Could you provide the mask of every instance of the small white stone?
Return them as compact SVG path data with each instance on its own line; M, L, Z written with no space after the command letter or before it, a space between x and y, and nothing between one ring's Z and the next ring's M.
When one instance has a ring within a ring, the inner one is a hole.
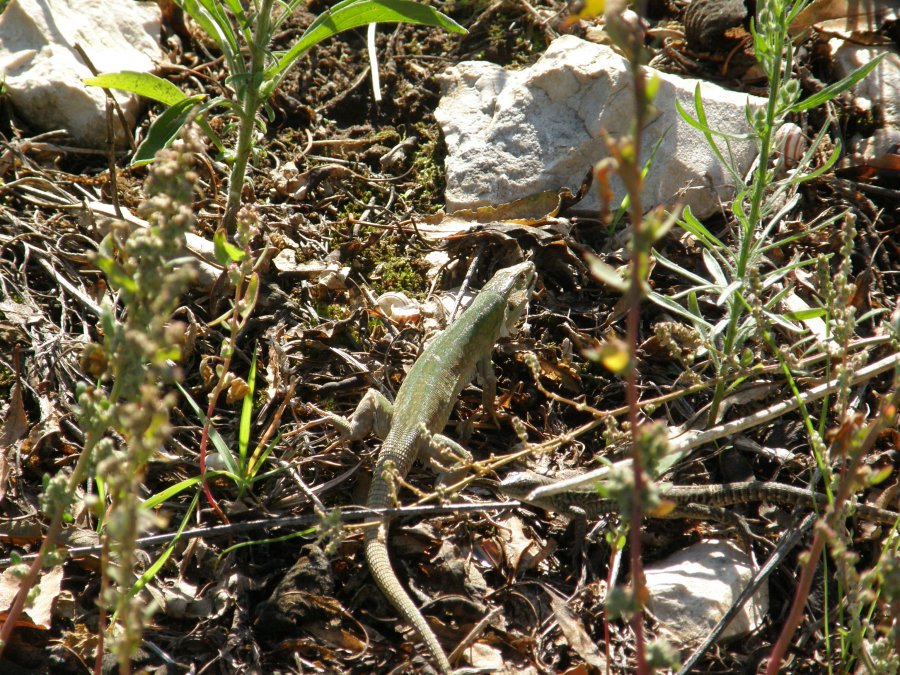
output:
M645 568L649 599L647 607L664 629L669 639L682 645L705 638L731 606L734 600L749 583L754 574L752 560L737 545L730 541L708 540L697 543ZM745 605L723 634L721 639L746 635L760 626L768 609L768 589L767 581Z

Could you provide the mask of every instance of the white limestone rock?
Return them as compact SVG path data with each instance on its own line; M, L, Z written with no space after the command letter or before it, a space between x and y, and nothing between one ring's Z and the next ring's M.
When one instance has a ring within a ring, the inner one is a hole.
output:
M154 70L163 55L159 46L160 12L156 2L135 2L130 0L12 0L0 18L0 75L4 79L10 100L18 116L35 132L65 129L75 145L90 148L104 148L106 140L105 99L102 89L84 86L82 78L92 77L92 73L75 50L74 45L79 44L100 73L130 70L144 72ZM133 127L139 111L139 96L114 91L129 125ZM125 139L117 122L117 142Z
M647 608L659 622L669 640L683 646L704 639L730 607L733 601L749 583L754 573L752 561L737 545L730 541L708 540L697 543L645 568L645 572L649 597ZM726 629L720 640L745 635L759 628L768 609L769 599L766 581Z
M600 131L604 129L614 138L627 132L634 116L627 61L607 47L566 35L555 40L536 64L515 72L487 62L463 62L447 71L442 78L443 97L435 113L448 145L446 203L448 211L494 205L525 198L564 187L577 188L590 167L608 154ZM693 94L698 81L647 69L648 74L659 76L660 85L655 104L658 112L645 128L642 162L662 135L666 134L646 181L644 208L685 202L701 218L715 213L734 196L733 181L705 142L703 135L684 121L675 109L675 98L693 115ZM710 127L737 135L749 131L745 110L748 100L752 107L765 105L765 99L736 93L704 81L701 90ZM750 141L729 141L738 173L744 175L757 155L756 146ZM600 204L594 189L576 210L595 213ZM616 205L624 196L624 189L617 178L614 184ZM729 156L722 140L718 139L724 155Z

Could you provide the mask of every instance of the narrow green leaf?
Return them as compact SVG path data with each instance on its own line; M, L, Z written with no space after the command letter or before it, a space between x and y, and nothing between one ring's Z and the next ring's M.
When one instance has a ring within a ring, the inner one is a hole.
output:
M791 177L791 184L796 185L803 183L816 178L829 171L837 162L842 152L842 145L840 139L836 139L835 146L828 158L823 164L811 172L797 176Z
M716 301L716 306L721 306L730 300L731 296L743 286L743 282L740 280L735 280L726 286L719 296Z
M254 310L259 297L260 281L259 273L253 272L249 278L247 288L243 298L238 304L236 308L242 319L246 319Z
M694 236L710 249L725 249L724 244L708 230L704 224L695 217L689 205L682 210L682 220L677 224L681 227Z
M655 292L648 293L648 299L660 306L674 313L687 319L693 323L708 329L713 326L704 320L699 314L695 315L677 303L660 294Z
M784 317L769 311L763 309L763 314L767 317L774 323L786 331L800 334L806 332L806 328L795 324L789 321Z
M821 308L811 308L806 310L789 311L784 314L785 317L796 321L803 321L815 318L819 318L826 315L825 309Z
M245 469L244 474L246 477L247 457L247 451L249 447L250 435L252 419L254 394L255 386L257 358L257 351L254 350L247 382L248 390L242 401L242 408L239 426L238 444L240 463L241 467Z
M789 111L794 112L801 112L821 105L829 101L850 88L863 79L875 68L879 65L885 54L883 53L868 63L862 66L846 77L839 81L826 87L819 92L803 100L796 103L790 107Z
M239 473L239 468L230 448L215 427L210 423L208 432L209 438L216 450L218 455L226 467L227 471L223 472L207 472L207 476L223 475L228 477L238 484L242 482L238 475ZM207 424L207 417L196 402L184 388L176 382L176 386L185 398L185 399L203 424Z
M224 51L227 39L219 28L215 19L208 11L195 0L178 0L178 4L200 27L207 36L211 39Z
M236 58L240 59L240 48L230 20L216 0L178 0L181 6L219 47L230 64Z
M599 257L589 253L587 257L592 276L597 280L614 290L624 293L628 287L628 283L614 268L602 261Z
M344 0L319 16L307 29L293 47L279 57L274 65L266 71L265 78L267 82L261 91L267 99L291 66L311 48L320 42L341 32L373 23L383 24L390 23L408 23L438 27L454 33L465 34L466 30L449 17L434 9L408 0Z
M702 257L704 264L714 280L717 284L724 288L729 284L728 280L718 263L708 249L702 249Z
M659 263L681 275L695 284L701 286L711 286L710 282L706 279L690 271L665 257L665 256L655 249L652 249L652 255Z
M202 477L198 476L193 477L182 480L160 492L159 492L142 502L142 507L146 509L151 510L162 504L182 492L202 482ZM207 477L211 476L216 472L208 472Z
M163 552L142 574L129 591L129 597L134 597L139 591L145 587L147 583L155 577L167 562L178 545L180 536L190 522L199 502L200 493L198 490L194 495L191 503L185 512L183 516L175 537L167 546Z

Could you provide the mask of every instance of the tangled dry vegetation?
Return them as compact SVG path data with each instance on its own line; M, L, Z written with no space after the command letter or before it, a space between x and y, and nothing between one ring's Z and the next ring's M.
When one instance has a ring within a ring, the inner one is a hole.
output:
M477 57L512 66L532 62L555 35L564 10L560 2L451 2L442 9L470 31L462 37L401 25L378 35L383 102L372 102L363 34L348 33L318 47L272 97L272 120L258 142L236 230L222 235L227 169L195 131L149 168L128 169L122 157L112 178L105 160L34 138L7 116L0 160L0 373L4 414L0 463L5 612L23 579L22 566L46 538L55 504L71 501L58 539L70 554L44 574L3 655L3 672L84 672L102 646L132 654L134 667L175 672L358 672L430 667L365 570L359 528L340 519L364 499L378 440L340 444L322 412L349 413L369 386L393 394L422 346L429 321L388 318L373 299L389 291L419 298L464 284L477 289L498 268L529 257L541 279L524 328L494 350L502 423L480 415L477 388L464 390L447 433L466 442L482 471L459 495L464 503L496 502L496 483L510 468L588 469L629 455L626 377L605 367L622 352L631 308L624 294L592 275L592 259L614 270L628 264L631 226L590 218L527 223L497 222L437 242L420 236L418 224L442 207L442 142L432 113L439 98L434 76L450 63ZM744 275L746 303L729 341L729 302L717 302L739 245L741 224L727 211L691 232L676 226L655 243L646 271L649 282L639 316L635 371L641 418L670 429L734 428L697 448L666 477L674 483L717 483L755 478L805 486L821 471L865 502L896 510L898 502L897 349L899 251L897 169L842 161L794 189L763 221L774 226ZM618 536L594 537L581 548L572 529L537 509L457 511L439 494L447 509L395 523L390 543L395 565L446 646L467 641L466 661L483 668L513 672L631 672L636 665L632 624L605 615L610 565L621 553ZM897 529L849 520L825 533L815 567L801 556L813 538L788 551L770 578L771 607L765 623L744 640L700 654L700 671L755 672L786 624L802 571L815 569L805 617L784 661L785 672L821 672L827 663L843 672L897 661L900 591ZM649 38L656 66L757 94L767 92L747 31L739 28L722 50L658 36L681 28L685 2L651 2ZM188 91L202 83L214 96L225 79L222 62L193 26L172 25L171 79ZM808 139L828 128L814 166L824 162L839 136L871 131L873 124L844 96L792 118ZM643 558L650 561L719 531L714 524L647 520L642 535ZM811 95L833 79L815 29L798 46L794 73L798 94ZM745 516L771 543L797 523L790 514L747 508ZM435 503L431 470L417 466L400 501ZM312 1L276 39L285 47L326 6ZM782 414L760 421L753 414L788 401ZM435 248L446 254L440 275L432 275ZM756 554L764 560L772 548L756 541ZM724 248L711 254L704 232ZM803 297L805 312L783 301ZM226 119L211 120L226 139ZM891 25L879 37L897 41Z

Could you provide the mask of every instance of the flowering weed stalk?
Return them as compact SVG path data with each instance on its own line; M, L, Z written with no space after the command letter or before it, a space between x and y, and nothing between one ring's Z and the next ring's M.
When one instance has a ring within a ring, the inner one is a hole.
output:
M105 571L100 606L114 611L115 625L111 634L121 673L130 673L130 660L140 641L146 608L130 593L136 579L133 572L136 540L150 519L138 496L148 459L163 448L171 433L169 412L176 402L168 387L178 376L179 345L184 329L169 320L193 274L192 259L183 257L185 235L195 222L191 210L192 192L198 178L192 169L192 153L198 148L189 142L179 142L159 154L146 184L147 198L138 209L148 222L148 228L133 227L122 221L113 221L94 261L103 272L120 303L104 302L98 334L102 341L86 345L81 359L84 368L96 381L79 385L77 392L79 423L84 433L84 446L73 471L47 479L42 505L43 512L51 514L51 522L38 556L23 577L19 592L0 632L0 649L7 642L43 566L62 563L56 552L57 540L80 485L88 478L96 480L98 496L89 502L103 531ZM99 664L103 649L101 626L97 658Z

